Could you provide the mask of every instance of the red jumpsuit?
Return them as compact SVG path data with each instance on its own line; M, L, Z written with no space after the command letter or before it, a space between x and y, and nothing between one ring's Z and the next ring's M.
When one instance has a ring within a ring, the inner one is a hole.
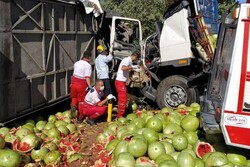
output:
M83 111L81 110L80 109L79 103L84 101L84 100L86 93L87 83L85 79L80 79L73 76L72 76L71 80L70 89L71 105L72 106L77 106L79 112L78 117L81 118L83 117Z
M122 70L123 65L124 66L128 67L132 66L132 61L131 57L127 57L123 59L120 64L117 72L117 76L115 82L115 87L117 91L118 95L118 114L117 116L118 118L123 116L124 115L127 103L127 93L126 82L129 76L129 71L126 71Z
M77 106L78 108L78 118L82 118L83 116L83 111L79 105L80 102L83 102L86 94L86 89L88 85L87 86L86 78L88 78L91 76L92 68L90 64L88 63L88 59L78 60L74 65L74 70L73 75L71 79L70 90L71 103L71 107L73 106Z
M117 91L118 97L118 114L117 116L118 118L123 116L124 113L126 108L127 100L127 93L126 82L115 80L115 87Z
M92 119L96 119L103 115L107 110L107 106L98 106L98 102L99 104L101 101L101 97L103 96L103 92L99 91L95 89L93 90L95 91L91 92L89 91L87 94L83 103L80 103L80 109L83 108L84 108L83 113L83 115L88 117Z
M107 110L107 106L100 106L88 104L89 103L84 102L83 105L84 108L83 115L88 117L92 119L96 119L103 115Z

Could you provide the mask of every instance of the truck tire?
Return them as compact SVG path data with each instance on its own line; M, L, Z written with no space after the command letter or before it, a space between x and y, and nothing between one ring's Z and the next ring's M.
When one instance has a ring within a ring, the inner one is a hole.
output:
M199 102L199 94L196 88L189 88L187 84L188 80L186 77L178 75L173 75L175 76L170 76L161 81L157 88L157 96L156 101L158 105L159 108L167 107L174 108L178 107L181 104L189 105L193 102Z

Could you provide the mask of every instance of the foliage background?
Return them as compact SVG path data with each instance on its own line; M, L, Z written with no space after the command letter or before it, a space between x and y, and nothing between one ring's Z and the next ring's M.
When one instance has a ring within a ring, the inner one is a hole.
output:
M151 34L155 31L155 21L157 21L161 20L164 13L170 4L171 4L176 0L100 0L100 2L104 10L111 10L116 12L120 14L121 16L126 17L138 19L140 20L142 24L144 37L145 37ZM220 19L221 14L232 5L235 1L236 0L219 0L218 2L219 4L218 9L219 9L218 13Z

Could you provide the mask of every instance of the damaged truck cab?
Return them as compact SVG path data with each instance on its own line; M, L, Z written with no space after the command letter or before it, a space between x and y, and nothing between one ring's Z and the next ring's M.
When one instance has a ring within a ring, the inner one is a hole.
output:
M210 35L217 32L208 32L209 24L205 22L199 6L201 1L178 1L170 6L164 15L164 21L156 23L156 32L143 40L141 40L141 25L139 20L121 18L116 17L112 25L110 42L111 50L114 51L115 60L121 59L124 56L129 56L135 47L135 41L128 37L136 37L140 44L138 48L141 52L141 61L146 77L139 81L143 83L142 92L144 96L156 102L160 108L166 106L174 108L181 104L189 105L191 103L201 101L201 125L207 135L222 134L227 145L249 149L250 147L250 109L250 54L249 50L250 28L250 3L236 4L222 15L217 42ZM130 31L125 31L121 39L116 36L116 21L123 24L124 26L132 28ZM131 21L137 28L130 27ZM214 1L209 2L214 4Z
M210 65L212 60L214 49L209 39L208 27L205 23L201 13L202 9L203 1L188 1L184 0L175 2L168 8L163 17L163 21L157 21L155 24L156 32L142 40L142 31L141 24L139 20L120 17L112 17L112 21L110 23L110 34L109 41L110 49L114 54L114 59L112 72L115 76L116 68L122 58L131 55L132 51L139 50L141 53L141 58L140 63L143 69L140 75L132 77L138 83L140 83L143 96L156 102L160 108L167 106L168 107L174 108L182 104L190 105L193 102L199 102L199 91L202 91L208 80L208 74ZM217 8L210 8L216 11L212 11L212 17L217 12ZM210 1L210 6L217 6L214 1ZM216 23L213 27L218 25Z

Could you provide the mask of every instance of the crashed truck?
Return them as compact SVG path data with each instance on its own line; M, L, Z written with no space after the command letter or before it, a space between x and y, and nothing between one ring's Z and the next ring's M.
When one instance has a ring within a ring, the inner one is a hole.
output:
M142 54L141 62L146 72L138 77L131 77L132 80L143 88L141 92L147 98L157 102L159 107L169 106L170 107L175 107L181 104L189 104L194 101L199 101L199 90L202 83L197 86L189 86L189 84L196 85L191 81L203 74L206 69L207 65L211 63L211 57L213 50L209 41L206 37L207 30L200 33L199 29L203 30L205 25L199 12L215 14L217 10L217 1L198 1L178 1L171 6L165 13L163 22L157 22L156 26L157 32L143 40L141 24L139 20L116 16L112 13L103 12L98 1L94 0L85 1L79 0L0 0L1 5L0 24L0 42L1 62L0 69L1 73L0 82L0 122L10 121L57 103L60 103L69 98L69 89L70 77L73 71L73 63L81 58L81 53L85 50L92 50L92 54L96 56L95 49L97 44L104 43L114 54L114 59L110 69L114 79L119 63L123 57L129 56L134 48L139 48ZM206 25L212 29L216 29L216 17ZM200 43L204 47L209 55L200 52L201 49L196 50L196 45ZM209 4L211 7L211 11L207 11ZM94 72L91 80L95 80ZM95 56L92 56L92 62L94 62ZM213 18L208 15L207 19Z
M114 16L102 23L101 27L110 27L110 29L103 29L97 34L102 38L98 38L99 44L105 44L110 51L114 53L114 60L111 66L111 72L114 78L120 61L125 57L130 55L134 50L139 50L141 54L141 58L139 63L143 68L143 73L131 75L128 85L132 87L141 87L140 93L142 97L156 102L159 108L168 107L174 108L182 104L190 105L193 102L199 102L199 96L207 85L210 67L213 61L214 47L213 43L210 39L211 34L217 34L218 30L218 5L217 1L196 1L180 0L172 4L166 11L163 16L163 20L155 23L156 32L149 36L143 39L142 28L141 21L134 19Z
M225 12L220 21L219 31L216 23L214 26L209 25L203 17L200 2L206 1L178 1L170 6L164 15L164 21L156 23L156 32L142 41L141 25L139 20L117 17L113 17L111 23L110 50L114 52L113 70L115 75L115 67L124 56L130 55L135 48L140 50L141 54L141 64L144 70L138 74L131 76L130 81L135 83L141 85L141 92L143 96L156 102L160 108L166 106L174 108L181 104L189 105L190 103L200 101L202 110L200 114L201 124L206 134L213 136L221 133L227 145L250 149L250 129L250 53L249 49L250 29L250 2L239 4L237 3ZM210 38L212 33L218 32L217 42ZM208 13L209 4L206 4L205 13ZM216 10L216 4L211 11ZM139 40L139 47L135 47ZM214 31L210 32L212 27L214 27ZM209 1L210 5L215 1Z
M103 12L98 0L0 0L0 6L1 10L0 19L0 69L1 73L0 78L0 123L6 123L55 104L63 102L69 98L69 92L70 78L72 74L74 62L82 58L81 57L84 50L92 50L92 63L94 62L96 46L102 41L114 54L114 60L111 69L114 76L121 59L131 54L131 50L135 45L141 47L142 55L142 62L147 70L142 81L140 77L134 81L146 88L143 90L145 96L153 100L164 99L164 101L158 102L159 107L168 106L174 107L182 103L188 103L198 100L198 92L195 87L190 88L186 85L191 72L189 68L194 69L193 60L197 61L191 53L189 46L191 46L188 29L189 22L185 19L193 13L194 6L191 9L189 4L176 4L166 12L164 22L158 22L157 26L158 32L149 37L143 42L142 37L141 24L139 20L119 17L114 15L114 13ZM182 24L184 32L184 44L179 46L183 49L175 49L178 50L187 50L187 57L175 55L175 61L172 56L168 58L162 55L166 46L160 46L165 43L159 41L172 41L162 35L168 30L164 27L171 27L174 23L170 18L176 18ZM202 69L202 65L200 62L193 74L198 74ZM166 77L173 77L171 84L165 85ZM165 75L160 75L162 70L174 71ZM156 95L162 98L155 98L155 92L164 92L164 95ZM166 89L156 91L161 85L169 87ZM96 79L93 71L92 82ZM203 4L199 4L201 9Z
M145 70L129 79L140 85L142 94L149 99L156 101L159 107L175 107L183 103L188 105L192 102L201 100L202 108L201 116L202 126L206 133L211 134L223 133L226 144L250 149L250 135L244 135L250 133L250 93L249 76L250 70L249 63L249 43L250 3L236 4L225 12L221 20L216 48L207 34L216 34L218 30L216 14L217 10L217 1L178 1L171 6L164 15L164 21L156 23L156 33L142 40L141 24L139 20L110 15L105 12L96 18L96 13L91 13L94 9L86 8L87 4L81 1L59 0L0 0L0 72L0 122L7 122L48 106L65 101L69 95L69 89L70 77L73 71L73 63L81 58L81 53L85 50L92 50L92 54L95 55L96 44L104 43L114 54L114 59L111 66L113 77L122 58L130 55L133 50L139 49L142 55L140 63ZM96 79L93 74L92 79ZM202 93L202 98L198 97Z

